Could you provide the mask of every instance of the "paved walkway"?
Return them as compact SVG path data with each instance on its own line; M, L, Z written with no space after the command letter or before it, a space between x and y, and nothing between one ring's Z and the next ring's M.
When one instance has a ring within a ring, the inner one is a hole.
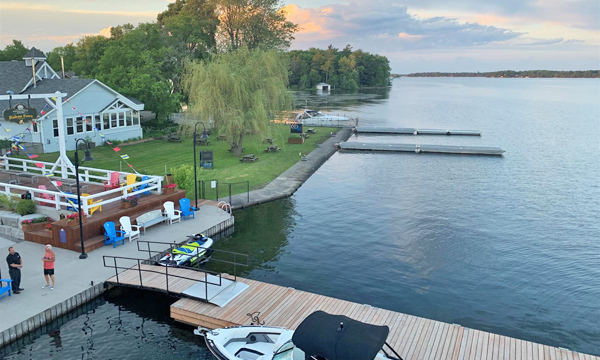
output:
M42 289L45 284L42 261L45 245L24 241L16 244L7 240L0 240L0 269L3 278L9 278L8 269L5 258L8 254L8 247L13 246L23 259L22 278L21 287L25 289L21 294L14 294L10 297L0 300L0 333L9 328L27 319L88 289L92 281L96 284L104 281L115 275L114 269L103 267L103 255L112 255L139 258L148 258L147 254L137 250L136 240L114 248L107 246L89 253L87 259L79 259L79 253L63 249L55 248L56 258L55 270L56 286L54 290ZM195 218L171 225L156 225L148 229L146 236L142 235L141 240L167 242L181 242L186 240L186 236L206 230L228 219L230 215L213 206L205 205L196 213ZM151 250L160 250L154 246Z
M272 181L262 189L251 191L249 195L250 202L248 202L248 195L245 193L232 196L232 207L236 209L255 205L291 196L323 163L337 151L334 144L347 140L352 135L352 130L348 127L339 131L336 136L329 139L320 147L317 148L308 154L308 161L300 161ZM220 200L228 201L230 198L224 198Z

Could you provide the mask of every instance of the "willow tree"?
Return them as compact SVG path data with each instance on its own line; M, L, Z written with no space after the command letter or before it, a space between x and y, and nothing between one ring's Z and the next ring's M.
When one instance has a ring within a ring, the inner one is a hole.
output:
M209 123L220 134L226 135L226 139L232 148L235 156L241 156L243 139L246 132L263 134L267 133L270 119L275 112L291 109L292 95L287 89L288 83L288 66L286 54L273 50L249 50L244 47L238 50L216 55L206 60L186 63L183 81L184 88L189 96L188 110L199 119Z

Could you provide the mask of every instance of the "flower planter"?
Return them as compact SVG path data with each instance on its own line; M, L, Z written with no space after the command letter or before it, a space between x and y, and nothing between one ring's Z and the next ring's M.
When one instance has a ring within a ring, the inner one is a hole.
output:
M41 230L46 228L48 224L48 222L44 222L40 223L22 224L22 230L25 231L34 231Z
M133 205L129 202L123 202L122 200L121 205L121 209L127 209L133 207Z
M79 219L75 219L71 221L67 221L66 224L67 227L74 227L79 225ZM86 223L87 218L85 217L82 218L82 223Z
M171 194L172 194L178 189L176 188L163 188L162 190L162 194L166 195Z

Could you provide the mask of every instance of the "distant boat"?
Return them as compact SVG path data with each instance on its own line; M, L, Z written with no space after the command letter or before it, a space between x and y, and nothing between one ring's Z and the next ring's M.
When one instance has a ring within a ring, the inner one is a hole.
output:
M305 109L302 113L298 114L295 119L297 123L301 123L305 125L312 126L332 124L336 125L342 124L346 122L350 122L351 119L347 117L331 115L323 113L320 111Z

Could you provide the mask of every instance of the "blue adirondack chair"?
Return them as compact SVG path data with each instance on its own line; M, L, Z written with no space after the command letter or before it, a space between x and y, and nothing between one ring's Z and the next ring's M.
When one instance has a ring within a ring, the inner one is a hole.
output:
M125 243L125 233L122 231L116 229L114 222L107 222L103 224L105 231L104 237L105 235L105 245L109 245L112 244L114 249L116 247L118 242L122 242L123 246Z
M78 200L76 194L74 194L70 192L64 191L63 193L67 195L72 195L74 196L69 196L68 198L74 205L79 206ZM72 206L67 206L66 209L72 211L78 211L78 208L70 207Z
M12 293L11 286L12 279L0 279L0 299L4 298L4 297L8 296L10 297ZM3 286L3 282L6 282L6 286Z
M149 188L149 184L147 183L134 188L134 191L138 191L140 190ZM142 182L143 181L149 180L149 176L143 176L142 178ZM146 191L140 194L141 196L141 194L148 195L149 197L150 193L149 191Z
M195 213L196 208L190 206L190 199L186 198L183 198L179 200L181 215L181 216L185 222L186 218L192 216L190 217L195 218L194 211Z

